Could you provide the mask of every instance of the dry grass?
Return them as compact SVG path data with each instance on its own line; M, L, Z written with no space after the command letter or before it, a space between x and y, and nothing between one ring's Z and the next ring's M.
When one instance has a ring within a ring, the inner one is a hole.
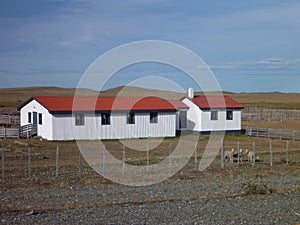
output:
M75 142L71 141L59 142L40 140L37 138L21 141L28 143L27 147L18 143L13 140L0 140L0 146L3 142L5 149L5 182L0 183L1 188L25 189L43 187L62 188L68 186L78 184L106 184L111 182L96 174L85 161L83 165L83 177L79 178L79 151ZM281 174L286 173L290 175L298 173L300 164L300 141L289 141L289 166L285 165L285 153L286 141L280 140L272 140L273 152L273 167L271 168L269 164L269 152L270 140L266 138L249 137L244 135L226 135L224 142L225 150L237 149L237 141L243 149L251 149L255 140L257 154L259 160L254 168L249 162L242 163L238 169L236 164L225 163L227 169L223 170L220 167L220 155L218 155L208 169L201 173L194 169L194 156L190 161L173 179L189 179L196 178L200 176L213 177L229 177L262 174L267 176L276 172ZM171 142L174 148L178 142L178 138L169 138L165 140L153 150L149 153L150 163L156 163L169 154L169 147ZM146 165L146 151L136 151L126 148L126 164ZM113 140L104 142L108 150L112 155L121 160L123 146L120 141ZM200 136L198 144L198 149L197 162L200 162L208 140L208 136ZM59 173L59 177L55 178L55 170L56 148L58 145L60 150ZM31 149L31 170L32 178L28 179L28 147ZM136 139L137 144L150 143L148 139ZM23 184L31 184L28 186Z

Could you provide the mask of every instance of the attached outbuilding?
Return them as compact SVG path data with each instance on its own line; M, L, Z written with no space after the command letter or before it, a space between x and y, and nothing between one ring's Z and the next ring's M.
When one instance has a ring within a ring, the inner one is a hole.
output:
M192 90L190 90L188 96L182 99L182 102L186 104L189 108L187 112L187 128L185 129L195 132L212 132L216 131L235 132L241 132L241 112L244 107L239 103L228 96L213 96L209 95L205 96L194 96Z
M130 97L75 97L62 97L36 96L29 99L18 108L20 111L20 125L34 124L37 125L37 135L48 140L73 140L78 139L87 140L110 139L146 138L151 137L172 137L176 136L176 130L187 127L187 114L188 106L179 100L169 101L155 97L138 98Z

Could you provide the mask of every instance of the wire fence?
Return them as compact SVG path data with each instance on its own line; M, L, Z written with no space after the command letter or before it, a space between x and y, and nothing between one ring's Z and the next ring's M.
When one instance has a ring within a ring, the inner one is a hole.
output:
M244 121L259 120L278 121L296 120L300 120L300 110L294 109L279 109L265 108L245 107L242 112L242 120Z
M287 130L281 129L267 128L249 127L247 126L245 133L246 135L260 137L273 138L289 140L300 140L300 131L298 130Z
M96 173L85 161L79 150L74 159L75 152L71 153L73 157L71 161L61 152L66 150L62 150L58 144L55 149L51 150L51 156L45 156L41 154L33 153L32 148L28 146L25 150L20 153L9 154L12 153L2 143L1 152L1 176L2 180L9 179L17 179L37 177L43 178L48 177L56 178L70 176L87 177L94 176ZM244 167L244 165L250 165L254 166L263 165L268 165L271 167L277 164L286 164L295 163L299 164L300 160L300 149L290 148L290 142L295 145L294 141L279 141L267 140L263 142L250 142L238 141L234 142L221 139L218 140L220 148L217 156L213 156L211 167L224 169L229 166ZM140 157L136 159L126 157L128 149L124 145L120 147L119 161L123 164L119 172L121 177L126 171L128 165L134 165L147 167L147 172L152 172L148 170L149 166L164 159L151 155L148 147L145 152L145 157ZM195 142L194 149L194 153L186 166L191 171L199 171L199 167L203 158L203 154L205 147L205 143ZM114 167L103 150L101 163L102 172L108 175L112 172L116 172L109 169ZM176 163L183 159L173 157L169 157L166 170L176 168ZM166 152L172 155L173 145L171 141L166 147Z

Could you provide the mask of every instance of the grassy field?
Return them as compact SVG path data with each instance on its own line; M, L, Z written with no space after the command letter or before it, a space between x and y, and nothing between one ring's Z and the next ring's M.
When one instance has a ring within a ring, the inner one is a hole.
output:
M40 140L38 137L32 139L25 139L20 142L15 140L0 140L0 145L3 145L5 149L5 183L2 183L2 188L8 188L12 185L15 188L29 188L23 184L30 182L33 188L46 185L67 185L85 182L105 183L111 182L96 174L84 161L83 168L83 177L79 179L79 151L75 141L68 141L60 142ZM289 166L286 165L286 141L282 140L272 140L273 162L273 167L269 166L270 160L269 150L270 140L266 138L249 137L244 135L226 135L224 141L225 150L237 149L238 142L241 149L252 149L255 141L258 160L254 169L250 162L246 161L246 156L238 168L237 163L231 164L225 161L225 170L221 170L219 153L212 163L206 171L200 172L195 167L195 156L193 155L190 161L175 177L185 179L204 175L207 176L236 176L243 174L246 170L248 175L264 174L281 173L297 174L299 170L300 156L300 141L289 141ZM149 162L154 164L159 162L169 155L169 147L171 142L174 150L178 142L178 137L174 138L167 138L162 141L159 139L145 139L127 140L131 146L136 145L146 147L147 144L158 146L149 152ZM147 156L146 151L137 151L126 147L126 164L144 166L147 162ZM103 141L110 154L121 161L123 156L123 143L116 140ZM207 145L209 136L201 135L198 140L197 157L197 164L198 166ZM55 179L56 163L56 149L58 145L60 150L59 165L59 177ZM31 180L28 176L28 150L29 146L31 153Z

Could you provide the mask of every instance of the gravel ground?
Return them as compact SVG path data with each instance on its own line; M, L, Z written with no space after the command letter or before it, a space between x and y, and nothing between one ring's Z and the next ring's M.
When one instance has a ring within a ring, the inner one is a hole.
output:
M51 188L15 189L5 189L1 191L1 209L0 216L2 224L295 224L300 222L300 196L299 192L300 176L286 176L247 177L217 178L171 179L155 185L140 187L131 187L115 184L98 184L70 186L61 188Z

